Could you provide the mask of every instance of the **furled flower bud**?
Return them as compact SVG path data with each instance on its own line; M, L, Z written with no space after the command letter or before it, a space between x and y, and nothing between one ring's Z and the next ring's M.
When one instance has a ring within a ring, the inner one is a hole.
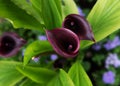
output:
M64 21L62 26L64 26L62 27L70 30L77 34L77 36L78 36L80 40L91 40L95 42L94 36L92 31L91 28L91 27L87 21L84 17L77 14L71 14L67 16Z
M62 28L56 28L58 29L50 30L46 30L47 37L49 42L50 42L53 47L53 48L59 55L67 58L71 58L75 57L78 53L79 52L80 42L78 37L75 33L68 29Z
M17 53L20 49L20 48L27 42L15 33L11 32L5 32L0 38L0 56L3 57L10 57L16 54L17 54Z

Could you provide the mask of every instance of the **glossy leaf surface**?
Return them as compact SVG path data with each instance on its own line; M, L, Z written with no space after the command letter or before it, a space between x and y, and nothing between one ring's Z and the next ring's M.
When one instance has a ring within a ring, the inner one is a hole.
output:
M15 84L16 84L22 80L25 76L23 76L20 72L16 70L16 66L20 65L22 64L17 62L11 61L0 61L0 86L15 86Z
M62 5L63 17L65 18L67 15L72 14L78 14L78 10L77 6L74 1L75 0L62 0Z
M43 0L29 0L30 5L32 5L32 7L37 13L40 17L39 17L37 18L37 15L36 18L38 19L38 21L41 21L39 22L44 23L42 18L41 17L42 17L41 14L41 8L42 10L40 3L41 5L41 1ZM30 11L31 11L31 10L30 9Z
M35 9L32 5L30 1L29 2L26 0L11 0L12 2L20 8L26 11L26 13L27 13L32 16L37 20L40 22L41 22L41 15L38 10ZM39 5L39 9L42 9L40 7ZM37 0L35 1L39 1L41 0Z
M16 28L22 28L20 27L25 28L37 30L40 30L40 28L42 32L42 27L40 23L40 22L37 21L34 17L30 15L24 10L20 8L16 5L10 0L0 0L0 17L5 18L9 20L10 20L10 21L14 26Z
M27 79L23 81L19 86L45 86L38 83L31 81L33 80Z
M46 53L53 52L53 48L52 47L48 41L42 41L38 40L34 42L29 45L26 49L24 55L24 65L25 65L30 61L32 57L38 56Z
M73 63L73 65L70 69L68 73L71 78L73 81L75 85L76 86L93 86L88 76L83 68L80 63L80 62L77 61L74 65Z
M41 3L42 10L41 11L45 26L47 29L52 29L56 28L61 27L62 22L62 18L60 12L60 8L58 8L55 0L42 0Z
M34 82L41 83L42 83L42 84L47 82L51 80L56 74L54 71L47 69L38 67L26 66L19 66L18 65L17 70L25 76L34 81Z
M91 11L87 18L87 19L91 25L92 26L92 30L94 34L96 42L97 42L103 39L107 36L109 35L120 28L120 15L119 17L120 13L120 9L119 11L120 7L120 0L97 0L97 2ZM90 44L94 44L92 42L88 42L84 41L85 42L81 42L81 49L82 49L90 45Z
M64 70L60 69L59 74L49 82L47 86L75 86L72 81L68 75Z
M57 7L57 11L58 10L61 17L62 18L63 17L62 12L62 4L61 0L54 0L55 3Z

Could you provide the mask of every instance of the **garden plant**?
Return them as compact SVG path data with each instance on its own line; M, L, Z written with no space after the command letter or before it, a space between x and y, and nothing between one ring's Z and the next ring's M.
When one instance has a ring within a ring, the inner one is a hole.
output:
M83 65L84 59L86 59L86 54L85 50L92 46L92 49L97 51L100 50L100 41L103 40L115 31L119 30L120 26L120 0L97 0L95 4L86 17L79 13L78 7L75 2L76 1L70 0L0 0L0 15L1 21L6 21L9 27L10 28L0 26L1 33L0 31L0 86L93 86L94 84L90 76L86 72L85 65ZM118 59L116 54L112 54L110 53L106 59L106 66L107 70L111 64L116 68L120 66L120 60ZM114 84L115 80L110 77L115 77L114 71L106 71L103 76L103 80L107 85L112 84L109 86L117 86L120 83ZM110 41L103 46L108 48L105 50L110 50L120 45L118 36L112 41ZM93 61L99 62L102 56L94 56ZM111 58L117 63L115 64L109 62ZM36 40L36 35L43 35L39 36ZM117 44L111 47L109 47L113 44ZM105 78L110 75L109 79ZM120 50L116 50L117 53Z

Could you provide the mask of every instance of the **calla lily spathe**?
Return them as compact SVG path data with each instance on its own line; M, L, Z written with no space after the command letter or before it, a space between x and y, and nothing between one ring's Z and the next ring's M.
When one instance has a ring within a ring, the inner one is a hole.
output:
M62 56L66 58L71 58L75 57L78 53L79 52L80 42L78 37L75 33L68 29L62 28L55 28L57 29L50 30L46 30L47 37L49 41L53 47L56 52L61 56Z
M91 27L87 21L84 17L77 14L71 14L67 16L66 16L64 20L62 25L64 29L65 28L68 29L74 32L75 33L76 33L80 40L91 40L95 42L94 36L92 31Z
M78 52L79 52L80 42L82 40L91 40L95 42L94 36L92 31L91 27L87 21L84 17L77 14L71 14L66 17L65 18L62 25L62 28L58 28L51 30L46 30L46 34L49 42L50 42L53 47L53 48L60 56L68 58L72 58L76 56L77 56Z
M17 54L17 53L20 49L26 42L26 41L15 33L13 32L5 32L0 38L0 56L3 57L10 57L16 54Z

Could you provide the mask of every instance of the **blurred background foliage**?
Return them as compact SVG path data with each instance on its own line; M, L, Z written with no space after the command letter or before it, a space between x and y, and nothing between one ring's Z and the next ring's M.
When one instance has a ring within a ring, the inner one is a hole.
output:
M103 40L97 43L96 43L88 48L84 50L85 56L85 57L82 64L87 72L92 81L93 85L94 86L120 86L120 51L120 31L118 30ZM0 35L5 32L15 32L20 35L20 36L26 40L27 40L27 44L26 45L32 42L37 39L44 40L44 36L45 34L40 33L40 32L28 30L27 28L25 29L17 29L13 28L12 24L5 19L0 18ZM80 14L86 17L94 5L97 0L75 0L75 1L78 6ZM22 57L21 59L21 54L23 55L24 50L26 46L24 46L18 54L12 58L0 58L0 60L13 60L22 61L23 59ZM34 59L33 57L32 63L38 64L38 63L43 65L47 62L46 61L45 59L50 56L46 56L45 58L39 59ZM53 60L55 60L55 62L60 63L56 59L58 58L54 56ZM49 62L50 60L51 59L47 59ZM61 62L65 63L63 58L64 61ZM56 63L55 66L57 66ZM68 63L67 66L69 65ZM61 66L63 65L58 65ZM17 59L16 57L17 55Z

